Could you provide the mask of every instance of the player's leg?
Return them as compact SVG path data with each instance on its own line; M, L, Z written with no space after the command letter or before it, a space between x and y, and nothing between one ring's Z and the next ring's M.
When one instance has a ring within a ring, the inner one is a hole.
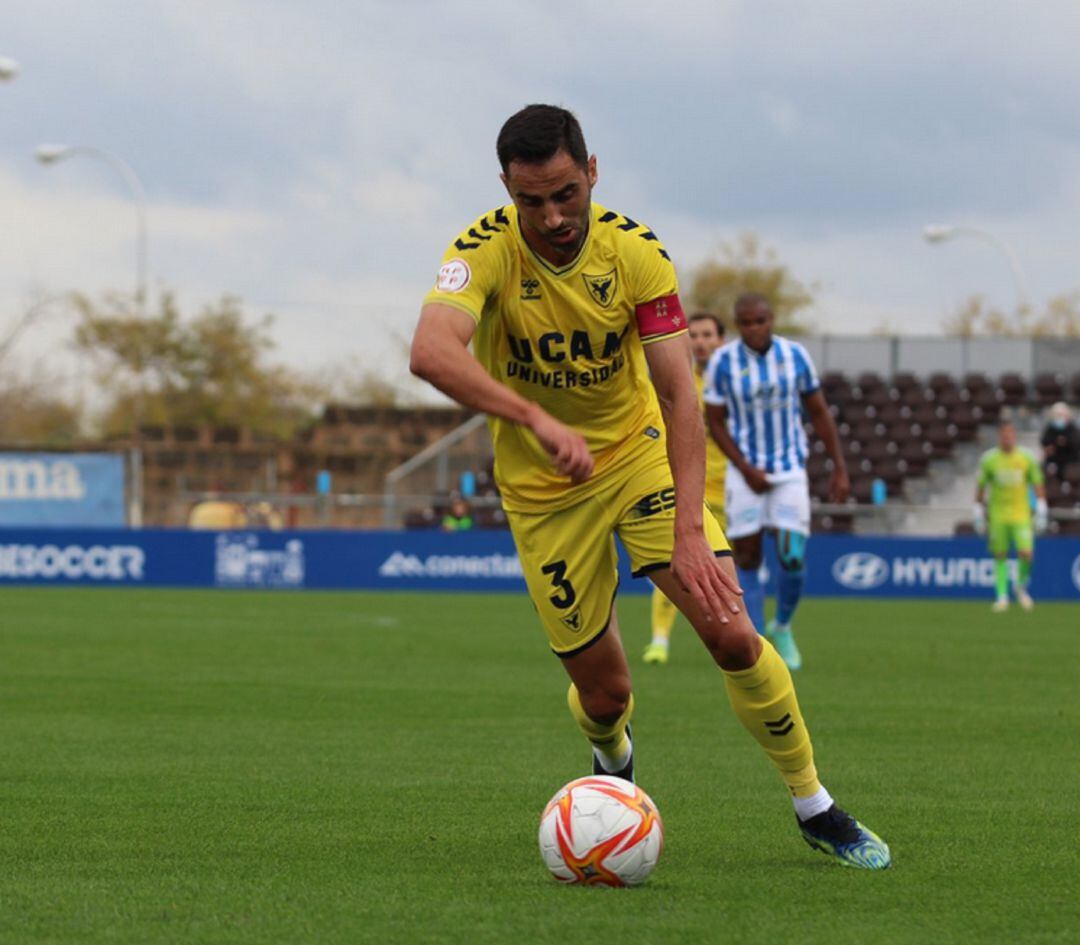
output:
M1034 605L1029 589L1033 561L1034 541L1034 533L1030 524L1020 523L1013 526L1011 530L1012 539L1017 551L1017 576L1015 586L1016 598L1021 607L1026 610L1031 610Z
M763 532L758 532L740 537L732 537L731 542L738 579L744 594L744 607L752 624L759 632L764 630L765 624L764 610L765 598L765 587L761 577L761 567L763 559Z
M991 608L995 612L1003 612L1008 609L1009 601L1009 577L1008 554L1011 536L1007 525L990 518L987 531L989 550L994 559L995 591L995 601Z
M536 516L509 511L507 515L529 591L554 653L561 659L573 681L567 700L572 715L607 769L620 762L619 769L631 764L626 730L631 710L629 675L614 612L614 598L618 583L617 558L610 520L606 517L603 494L569 509Z
M805 579L805 556L810 527L810 507L808 482L804 474L775 484L767 494L763 518L763 525L774 533L777 558L779 562L776 617L766 626L766 633L790 669L795 670L801 667L802 659L794 638L791 623L800 598Z
M763 557L762 533L765 502L765 496L753 492L737 469L729 466L725 480L727 527L725 533L731 544L740 585L743 590L743 604L755 628L761 633L765 628L764 610L764 586L759 575Z
M890 850L884 841L840 808L818 779L810 737L799 706L789 669L768 640L759 638L744 611L731 617L729 624L721 624L701 609L695 599L681 586L669 568L648 575L672 599L694 627L722 671L729 700L745 729L754 737L778 771L791 794L801 833L811 846L839 859L845 865L871 869L886 868L891 862ZM722 559L721 566L733 571L731 559Z
M662 664L668 661L671 634L678 612L676 607L658 588L654 588L651 601L651 640L645 650L643 658L646 663Z
M594 750L594 773L608 773L633 781L633 760L629 724L633 709L633 699L629 669L620 637L615 610L613 603L606 632L592 646L560 660L571 679L568 697L569 709Z
M670 564L674 541L674 516L673 505L653 512L654 504L631 499L627 504L617 530L630 556L636 576L648 574L690 621L723 673L728 697L740 721L769 757L790 790L803 834L811 844L828 851L849 865L880 869L889 864L888 846L837 807L817 778L810 739L801 715L789 670L768 641L760 638L745 609L721 623L703 609L673 575ZM706 534L729 574L735 570L725 537L711 516L705 517ZM633 479L644 490L656 490L650 469Z

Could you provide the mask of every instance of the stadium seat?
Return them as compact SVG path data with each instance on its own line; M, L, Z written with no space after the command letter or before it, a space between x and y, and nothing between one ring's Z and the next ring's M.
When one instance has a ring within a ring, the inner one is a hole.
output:
M855 384L864 394L869 391L880 390L884 390L886 386L883 378L875 372L866 371L859 374L856 379Z
M1065 398L1066 384L1064 375L1045 372L1036 375L1033 386L1036 404L1041 408L1045 408Z
M1080 371L1073 374L1069 387L1070 399L1072 403L1080 403Z
M942 391L956 391L959 389L954 377L950 374L943 372L935 372L929 377L927 386L939 397Z
M1062 472L1061 479L1069 483L1075 488L1080 489L1080 462L1074 462L1067 465Z
M1009 406L1017 406L1027 401L1028 387L1023 377L1018 372L1005 372L999 379L998 386L1003 395L1003 403Z
M969 372L963 376L962 387L967 390L974 396L980 391L992 389L992 386L987 376L981 372Z
M901 394L909 389L919 387L920 383L918 379L914 373L909 371L902 371L893 375L891 387Z

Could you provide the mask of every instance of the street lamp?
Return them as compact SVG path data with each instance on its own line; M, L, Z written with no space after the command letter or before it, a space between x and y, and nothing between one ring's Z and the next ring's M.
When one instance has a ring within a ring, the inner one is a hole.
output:
M19 62L9 57L0 56L0 81L9 81L14 79L18 74L20 70Z
M35 149L35 157L42 164L48 166L78 155L84 155L105 161L121 174L133 197L136 210L136 289L135 298L138 311L142 313L146 296L147 270L147 241L146 196L141 182L132 167L115 153L101 148L55 144L42 144Z
M1011 246L1003 240L991 233L974 227L946 224L929 224L923 228L923 237L929 243L941 243L959 236L971 236L982 240L994 246L1005 255L1010 267L1015 284L1019 309L1027 308L1029 296L1026 277L1017 255Z

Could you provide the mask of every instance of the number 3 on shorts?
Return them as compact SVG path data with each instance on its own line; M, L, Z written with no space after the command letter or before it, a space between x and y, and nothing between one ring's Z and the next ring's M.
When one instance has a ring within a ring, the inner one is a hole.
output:
M557 560L541 567L541 573L550 576L552 585L561 593L552 594L549 598L554 606L560 609L566 609L570 607L576 602L577 596L572 584L566 578L567 567L565 560Z

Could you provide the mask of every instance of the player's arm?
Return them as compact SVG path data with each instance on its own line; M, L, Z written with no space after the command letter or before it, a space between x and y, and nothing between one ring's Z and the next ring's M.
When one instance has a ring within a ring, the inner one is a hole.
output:
M833 464L830 485L829 497L832 502L841 503L846 501L850 492L850 483L837 428L821 390L817 389L803 396L802 401L817 435L825 443L826 451Z
M738 612L739 586L720 567L704 532L705 433L692 372L692 357L687 334L682 334L654 341L644 347L652 380L657 392L667 432L667 450L675 487L675 539L671 565L672 572L701 605L727 623L724 611Z
M1049 520L1049 513L1046 495L1045 482L1041 468L1034 456L1029 455L1028 480L1035 493L1036 499L1034 514L1034 524L1037 531L1042 532L1047 528Z
M533 433L552 458L555 467L575 483L584 481L592 473L594 462L583 437L555 419L538 406L492 378L467 348L477 327L472 317L463 310L437 302L429 302L423 306L411 347L410 371L425 380L463 406L524 425Z
M976 486L975 499L972 511L973 515L973 526L977 534L984 534L986 530L986 487L989 481L990 473L987 460L984 456L980 466Z
M730 462L741 474L752 491L759 494L766 492L770 487L766 473L748 462L730 433L727 423L727 406L707 403L705 414L708 431L721 450L726 455Z

